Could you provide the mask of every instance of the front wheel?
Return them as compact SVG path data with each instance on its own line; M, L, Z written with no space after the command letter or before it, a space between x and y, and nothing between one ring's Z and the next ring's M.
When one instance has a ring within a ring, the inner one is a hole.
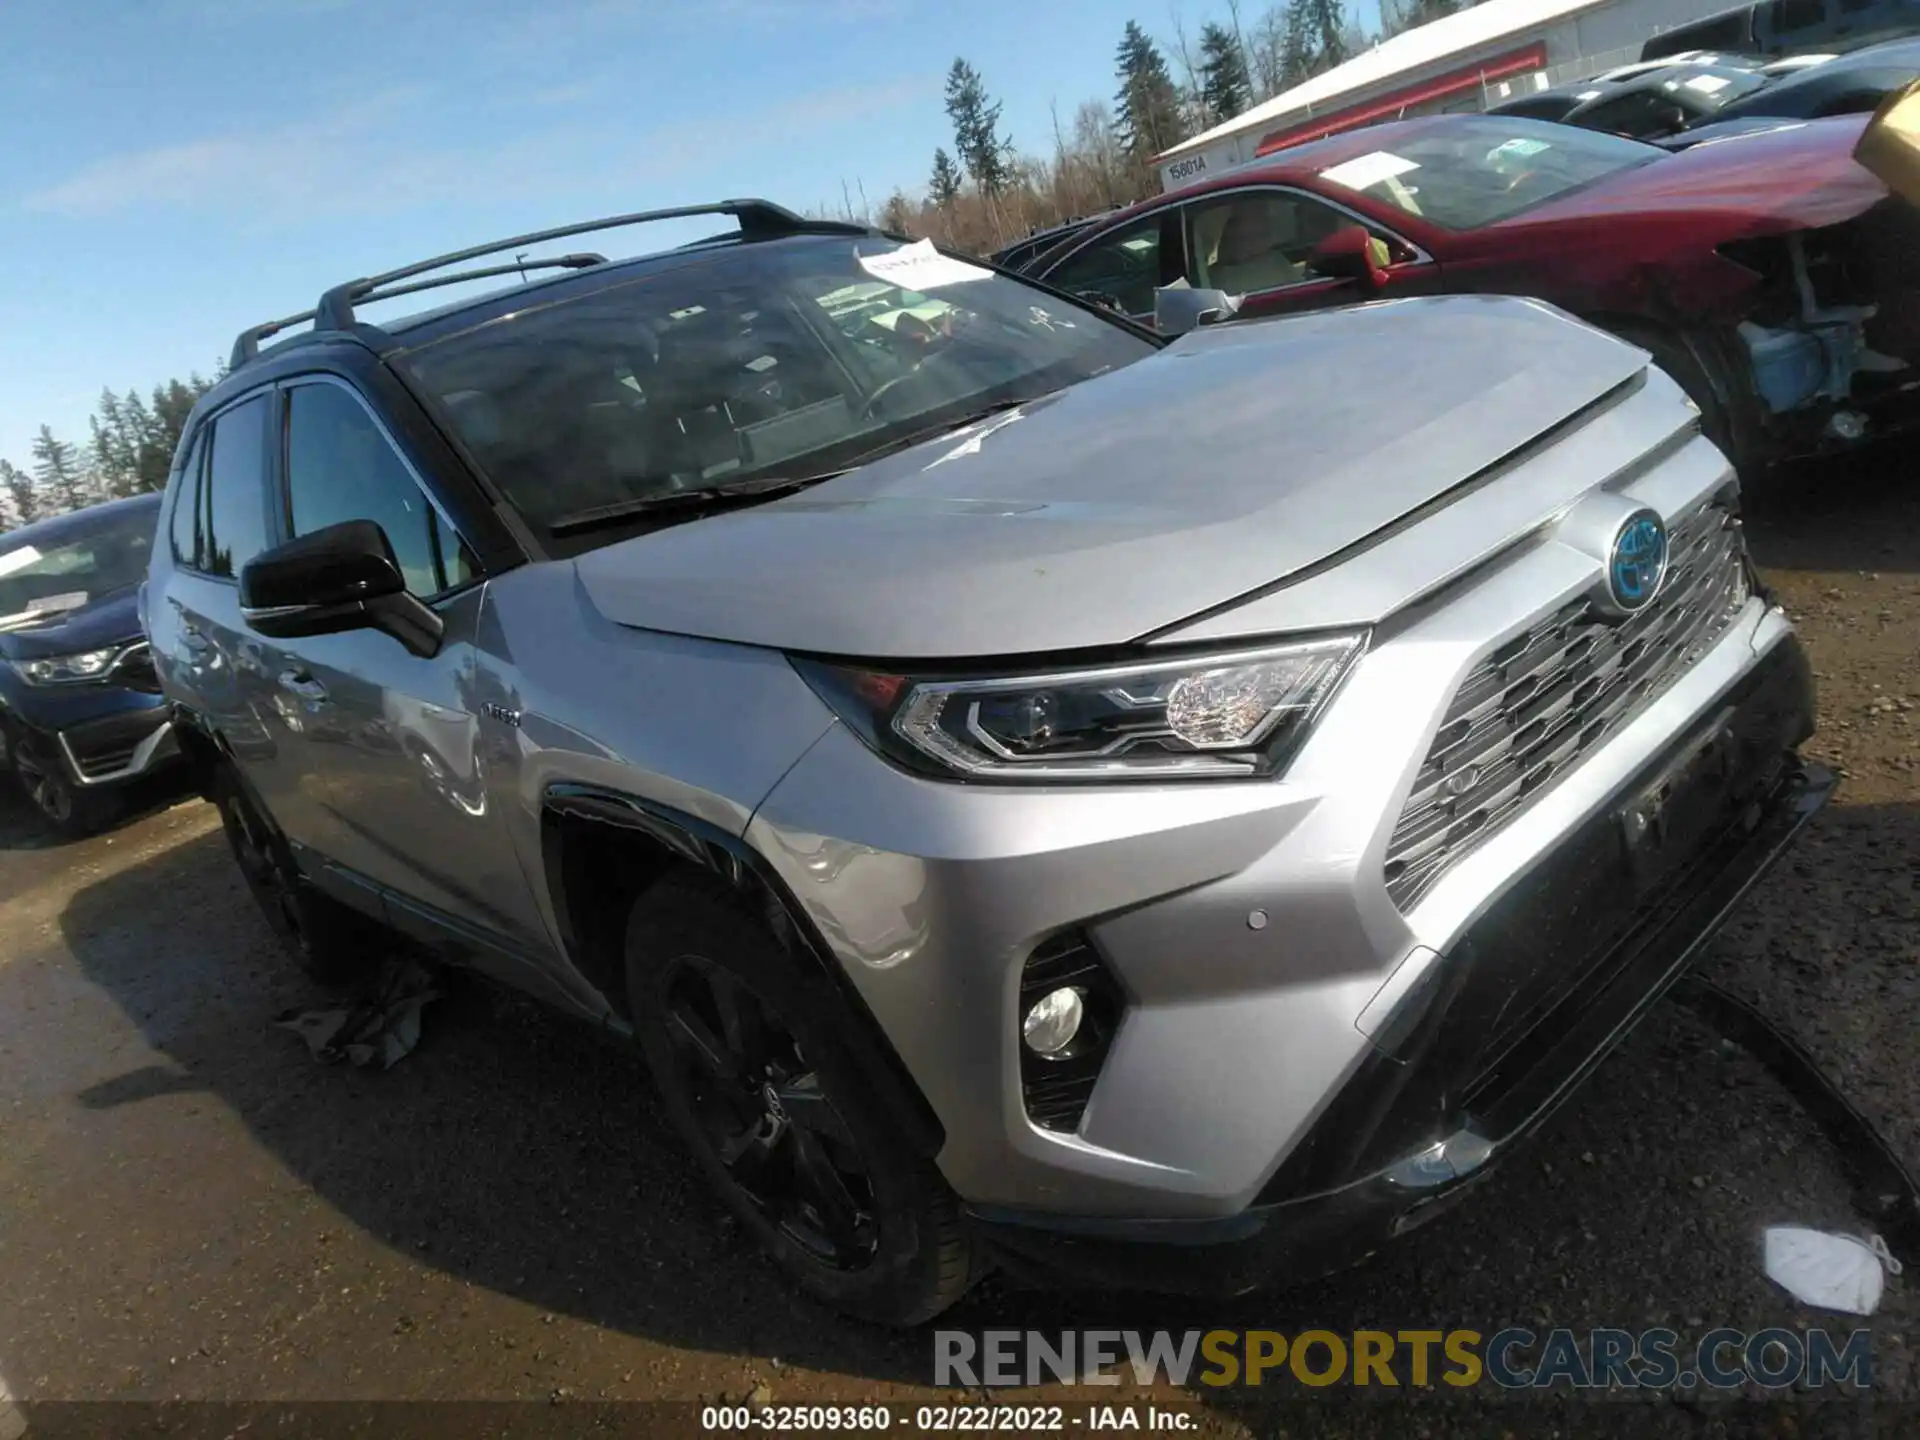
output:
M844 1050L844 1004L824 978L806 972L726 886L702 873L670 877L644 894L634 906L627 931L626 972L638 1039L672 1121L720 1197L779 1265L805 1290L845 1313L894 1326L920 1324L958 1300L974 1277L973 1255L956 1200L931 1162L909 1147Z
M79 786L56 757L46 753L37 745L24 740L13 749L12 760L15 776L26 799L38 815L64 839L80 839L103 828L118 816L118 797Z

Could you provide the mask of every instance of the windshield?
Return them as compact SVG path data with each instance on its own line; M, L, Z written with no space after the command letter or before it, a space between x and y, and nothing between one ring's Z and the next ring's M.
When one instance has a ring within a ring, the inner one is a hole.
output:
M17 628L79 607L108 594L138 584L147 572L155 524L155 510L143 506L114 512L84 529L64 529L58 542L23 543L17 537L0 535L0 629Z
M513 505L536 526L688 490L826 473L990 406L1034 398L1152 354L1155 343L1088 310L918 244L863 238L842 241L737 246L538 309L519 312L424 346L399 362L440 405L474 458Z
M1664 157L1667 152L1643 143L1545 121L1488 117L1483 120L1414 134L1381 149L1328 166L1319 172L1322 180L1364 194L1448 229L1467 230L1489 225L1614 174Z

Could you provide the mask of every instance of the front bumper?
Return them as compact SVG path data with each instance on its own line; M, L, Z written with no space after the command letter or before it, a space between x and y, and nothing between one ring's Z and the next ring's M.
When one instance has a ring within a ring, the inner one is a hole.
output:
M1402 998L1376 1034L1383 1047L1358 1070L1246 1211L1211 1219L1117 1220L1039 1214L1003 1207L973 1207L973 1218L990 1245L1015 1268L1090 1283L1205 1294L1238 1293L1280 1277L1304 1280L1354 1262L1435 1215L1475 1184L1554 1111L1673 983L1828 798L1836 782L1825 769L1799 761L1790 749L1811 730L1811 681L1798 646L1780 645L1714 713L1652 760L1559 847L1517 881ZM1651 786L1669 789L1659 819L1675 842L1665 864L1652 864L1624 839ZM1701 746L1711 738L1729 763L1701 764Z
M6 711L7 749L27 744L39 757L59 764L73 784L88 788L104 788L135 781L164 769L181 759L167 706L159 696L127 691L89 689L76 695L59 697L59 704L29 718L16 709Z

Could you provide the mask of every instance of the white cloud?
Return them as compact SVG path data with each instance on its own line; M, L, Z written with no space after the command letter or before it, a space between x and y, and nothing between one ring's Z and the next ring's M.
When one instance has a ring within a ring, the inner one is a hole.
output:
M679 121L629 134L611 133L605 124L558 123L543 130L522 130L503 143L415 146L408 116L431 96L425 89L392 90L284 128L213 136L107 157L24 199L28 210L80 218L129 215L159 209L211 212L258 221L290 221L317 213L391 214L467 198L479 181L525 194L558 194L618 190L716 164L746 149L825 130L924 100L937 91L938 78L931 73L802 95L790 101L709 121ZM525 97L549 108L586 97L585 82L569 96Z

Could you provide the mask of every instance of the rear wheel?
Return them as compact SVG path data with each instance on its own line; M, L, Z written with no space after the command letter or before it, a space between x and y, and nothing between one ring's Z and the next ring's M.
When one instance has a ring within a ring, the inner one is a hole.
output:
M723 1201L798 1285L839 1310L877 1322L908 1326L926 1320L960 1299L973 1277L973 1254L953 1195L930 1161L912 1151L843 1048L844 1005L827 982L794 964L765 925L717 880L692 873L670 877L639 898L628 926L627 979L640 1045L674 1124Z
M314 890L300 877L284 839L248 797L229 767L223 766L215 776L212 796L235 858L252 895L270 926L303 971L317 982L337 986L368 974L379 952L380 933L372 923Z

